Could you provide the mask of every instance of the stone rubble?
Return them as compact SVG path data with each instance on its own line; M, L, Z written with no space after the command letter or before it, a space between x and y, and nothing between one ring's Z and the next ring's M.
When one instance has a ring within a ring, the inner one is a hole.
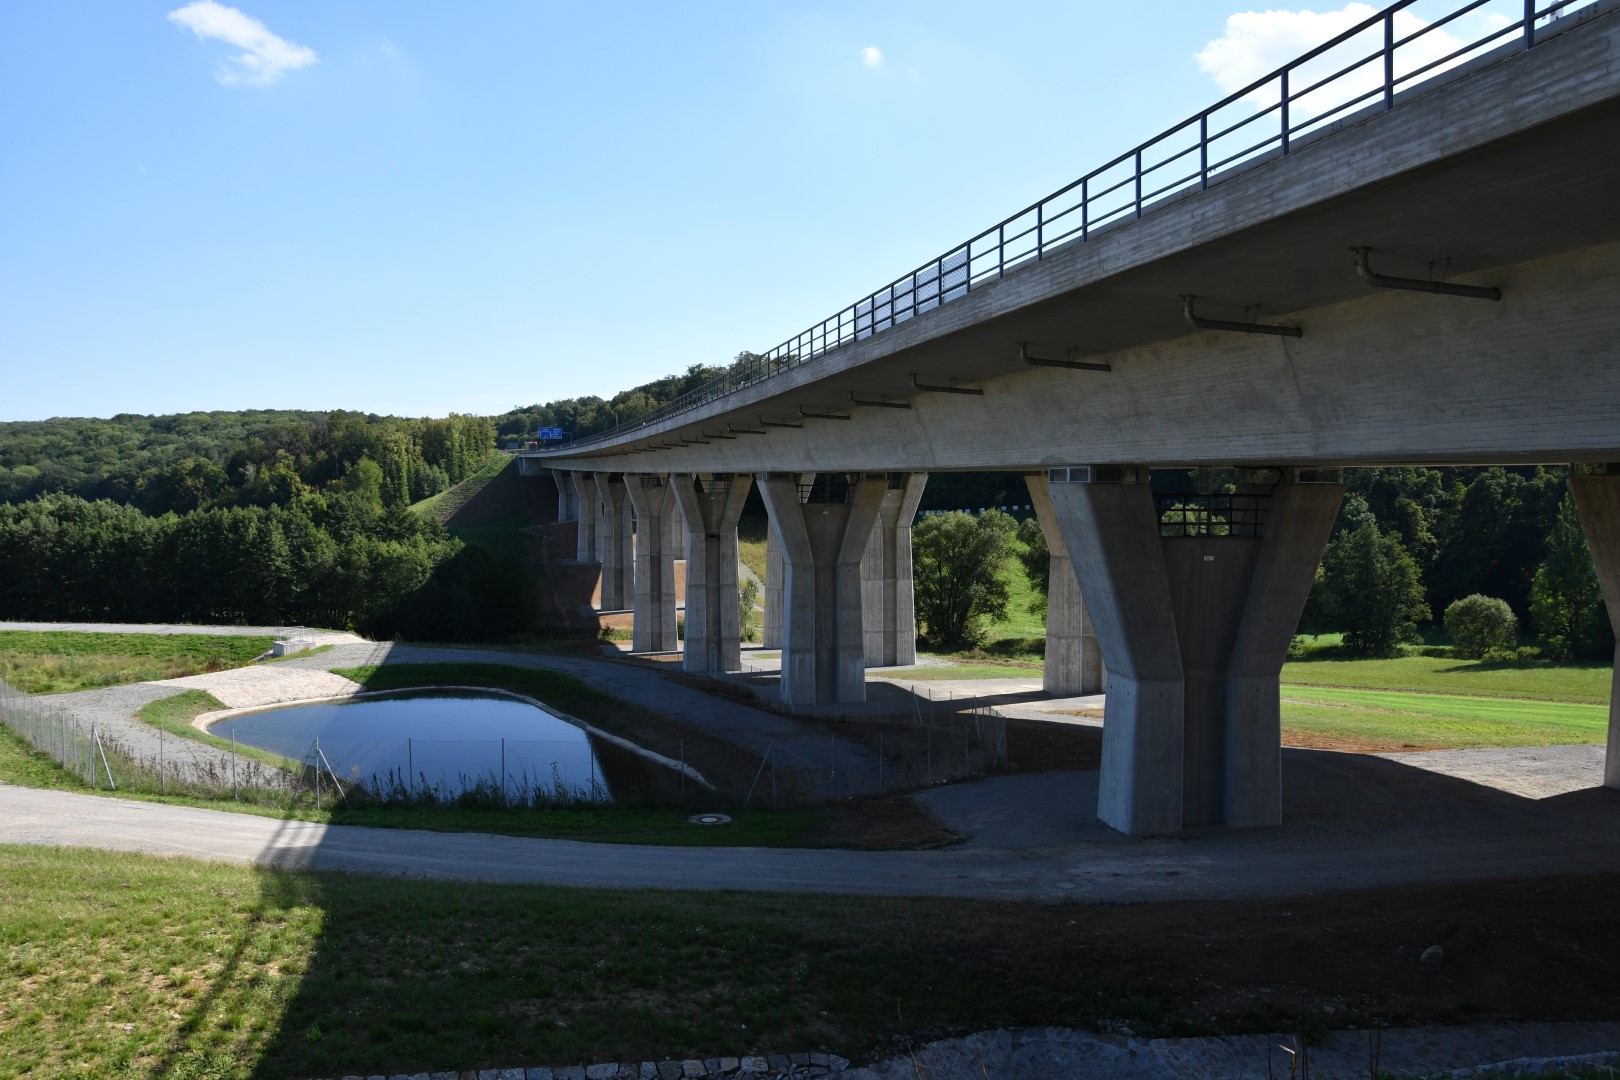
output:
M813 1080L837 1075L849 1068L849 1061L839 1056L817 1052L786 1055L744 1055L702 1059L668 1060L657 1062L617 1063L609 1062L558 1067L520 1067L454 1071L421 1072L413 1074L346 1074L339 1080Z

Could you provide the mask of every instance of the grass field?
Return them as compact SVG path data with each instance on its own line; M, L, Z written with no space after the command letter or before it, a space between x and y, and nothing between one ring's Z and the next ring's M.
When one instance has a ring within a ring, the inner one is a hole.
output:
M1612 666L1600 664L1556 664L1540 662L1493 662L1422 656L1409 656L1384 660L1313 659L1289 661L1282 670L1282 682L1287 685L1411 691L1483 697L1516 698L1588 704L1607 704L1611 690Z
M1340 749L1378 750L1526 746L1603 742L1607 738L1608 706L1502 698L1487 698L1393 691L1283 687L1282 716L1285 742L1292 745Z
M0 631L0 676L19 690L33 694L51 694L178 677L242 667L270 649L274 639L267 636L240 636L197 634L129 634L64 631Z
M1098 961L1068 912L1033 907L922 900L864 900L857 916L846 898L618 892L441 883L264 871L120 854L0 847L0 985L0 1076L262 1077L386 1072L711 1054L733 1048L862 1051L892 1027L962 1027L1004 1017L1017 1022L1124 1014L1140 1022L1156 1004L1075 974ZM1041 948L1021 949L1038 932Z
M930 899L586 889L456 883L256 869L120 853L0 846L0 1077L113 1077L122 1080L234 1080L375 1074L822 1050L859 1060L905 1052L913 1041L999 1027L1128 1025L1140 1035L1320 1031L1330 1026L1526 1019L1595 1019L1613 1015L1615 941L1606 904L1615 878L1475 884L1465 893L1439 886L1262 901L1082 906ZM1446 969L1414 978L1415 950L1438 936L1447 943ZM1541 994L1522 991L1528 977L1546 985Z

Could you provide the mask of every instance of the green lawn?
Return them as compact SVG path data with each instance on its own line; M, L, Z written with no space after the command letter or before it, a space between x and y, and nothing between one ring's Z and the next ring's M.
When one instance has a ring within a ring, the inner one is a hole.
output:
M1608 707L1603 705L1389 691L1283 687L1282 715L1285 741L1291 744L1381 750L1521 746L1604 742L1607 733Z
M136 682L159 680L242 667L270 649L273 637L194 634L130 634L65 631L4 631L0 633L0 676L17 688L32 694L61 693Z
M1410 656L1385 660L1310 659L1289 661L1282 670L1282 682L1287 685L1411 691L1484 697L1515 698L1588 704L1607 704L1611 692L1612 666L1601 664L1557 664L1542 662L1492 662L1421 656Z
M958 901L599 890L445 883L253 869L118 853L0 846L0 1077L54 1076L248 1079L252 1077L363 1074L711 1055L718 1052L828 1050L857 1057L897 1032L971 1030L1005 1024L1088 1023L1119 1015L1140 1026L1156 1019L1176 962L1128 941L1109 941L1062 907ZM1140 985L1123 987L1107 968L1119 961Z

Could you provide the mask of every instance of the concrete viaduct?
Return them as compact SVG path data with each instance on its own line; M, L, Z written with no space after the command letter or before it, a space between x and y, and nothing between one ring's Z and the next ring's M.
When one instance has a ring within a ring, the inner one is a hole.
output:
M736 524L750 485L758 485L770 516L773 560L766 630L782 650L781 700L795 705L864 700L864 668L913 659L909 528L929 471L1022 470L1052 553L1046 687L1059 694L1107 690L1098 817L1130 835L1277 823L1281 818L1279 672L1343 495L1342 468L1352 464L1566 463L1611 615L1620 621L1620 2L1540 12L1468 54L1403 81L1392 5L1335 47L1373 41L1373 89L1340 110L1295 124L1284 106L1259 114L1277 133L1246 155L1219 155L1220 106L1189 122L1191 154L1162 139L1121 159L1126 180L1110 189L1105 171L1025 212L794 339L743 375L595 439L522 457L524 472L554 471L564 518L579 520L578 559L602 563L602 607L634 607L637 649L676 649L671 561L680 547L688 559L686 669L713 673L739 668ZM1152 469L1238 467L1238 493L1195 506L1224 523L1221 529L1171 528L1149 482ZM1620 720L1612 703L1606 783L1620 788ZM1280 103L1293 92L1322 53L1277 72Z

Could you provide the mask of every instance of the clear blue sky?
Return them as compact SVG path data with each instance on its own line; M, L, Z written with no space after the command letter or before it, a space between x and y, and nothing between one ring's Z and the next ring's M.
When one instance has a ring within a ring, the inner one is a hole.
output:
M0 8L0 420L216 408L344 408L411 415L480 412L589 393L607 395L659 375L765 348L1221 96L1239 75L1284 61L1368 8L1331 0L1312 18L1242 1L758 4L569 4L492 0L471 4L360 0L202 0L7 0Z

